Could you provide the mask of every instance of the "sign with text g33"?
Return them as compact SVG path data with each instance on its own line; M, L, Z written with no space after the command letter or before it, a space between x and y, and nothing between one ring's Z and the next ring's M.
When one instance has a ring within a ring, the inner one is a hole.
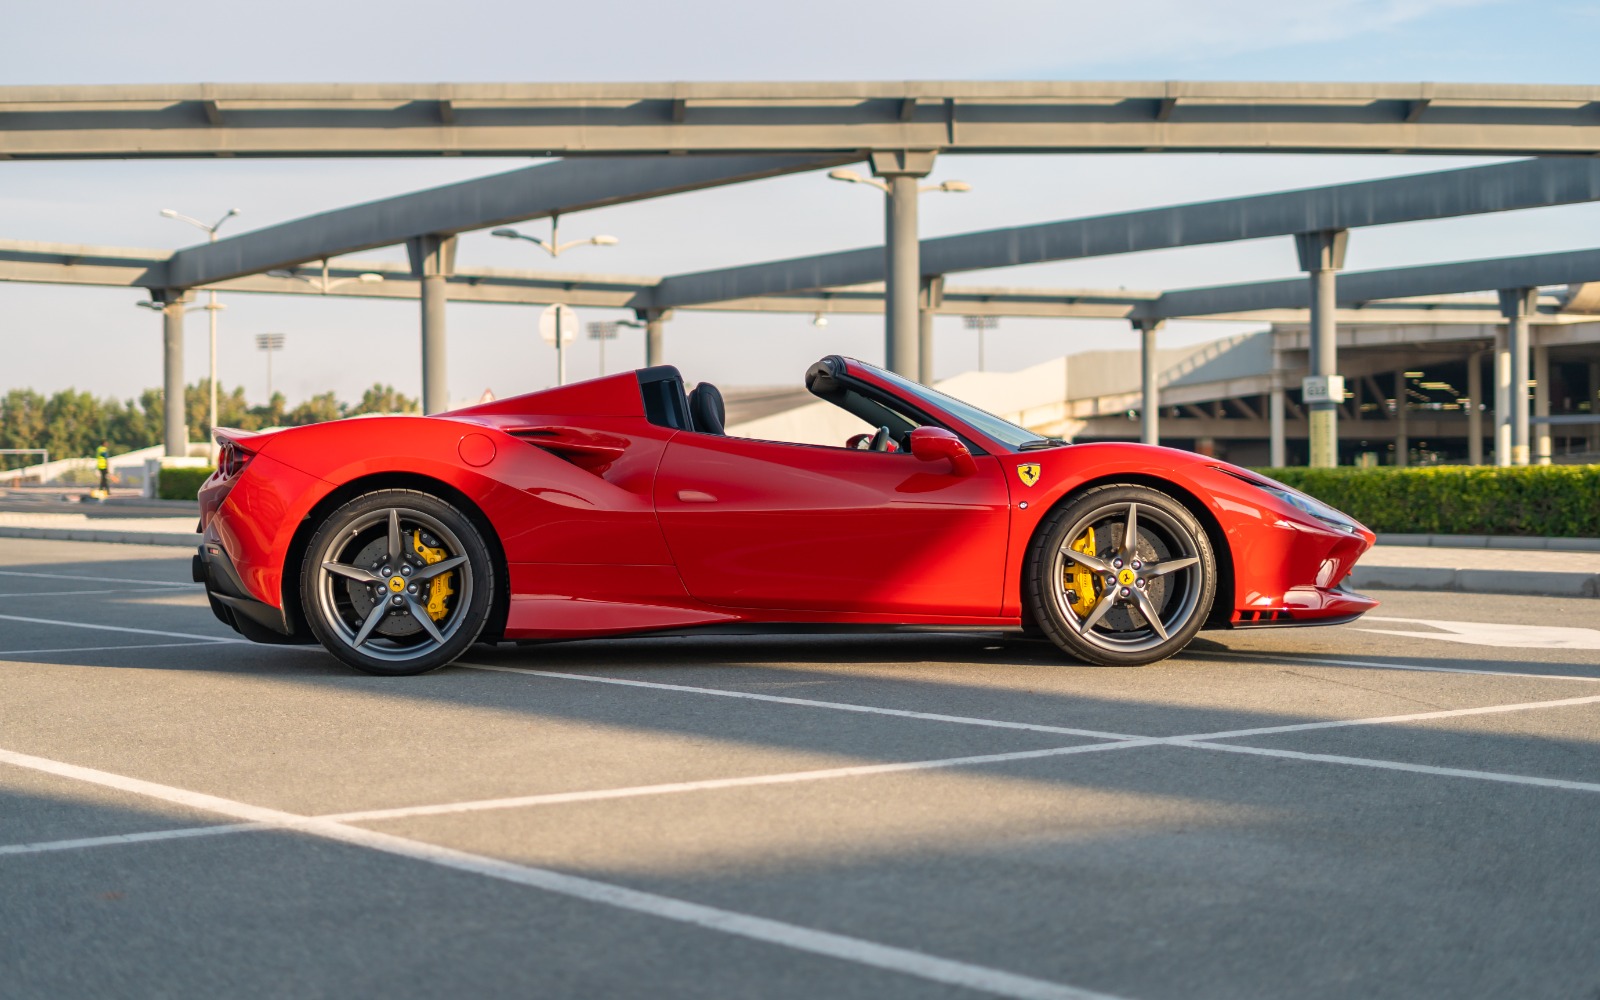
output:
M1304 403L1335 402L1343 402L1345 389L1343 375L1328 375L1326 376L1308 376L1302 379L1302 395Z

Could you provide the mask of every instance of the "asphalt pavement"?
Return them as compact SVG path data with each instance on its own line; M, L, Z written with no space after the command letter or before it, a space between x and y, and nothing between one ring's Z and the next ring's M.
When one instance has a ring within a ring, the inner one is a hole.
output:
M0 548L0 988L5 998L182 996L901 997L1562 997L1600 996L1600 601L1381 590L1379 610L1350 626L1205 633L1181 657L1135 670L1065 662L1048 645L977 634L634 639L475 649L464 664L417 678L367 678L317 649L243 644L210 615L181 548L4 538Z

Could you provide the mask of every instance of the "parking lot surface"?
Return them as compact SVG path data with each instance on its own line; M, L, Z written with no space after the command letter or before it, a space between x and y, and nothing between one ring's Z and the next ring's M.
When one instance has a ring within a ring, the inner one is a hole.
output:
M664 638L476 648L463 664L417 678L375 678L353 673L318 648L245 644L212 617L180 549L4 538L0 553L0 992L7 997L283 996L794 997L1564 997L1600 995L1600 603L1594 600L1388 591L1375 614L1345 627L1205 633L1182 657L1136 670L1075 665L1040 643L975 634Z

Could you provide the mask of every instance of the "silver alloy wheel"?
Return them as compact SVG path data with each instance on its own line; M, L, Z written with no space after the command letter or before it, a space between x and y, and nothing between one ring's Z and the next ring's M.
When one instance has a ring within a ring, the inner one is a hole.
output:
M1109 652L1134 653L1155 648L1189 624L1198 609L1202 588L1200 551L1189 531L1167 512L1149 504L1128 501L1108 504L1081 516L1068 530L1051 563L1052 597L1063 619L1084 640ZM1080 616L1068 594L1064 579L1074 563L1094 575L1098 592L1091 610ZM1089 556L1070 547L1092 527L1114 537L1111 552Z
M473 572L459 536L437 518L414 508L393 507L367 512L350 523L323 546L316 575L316 597L323 619L346 646L367 656L392 663L404 663L430 655L451 640L466 620L473 595ZM422 585L447 572L454 572L455 592L443 619L436 623L429 613ZM445 558L428 564L407 542L409 534L424 531L445 550ZM358 563L358 554L375 551L378 558L367 557L366 564Z

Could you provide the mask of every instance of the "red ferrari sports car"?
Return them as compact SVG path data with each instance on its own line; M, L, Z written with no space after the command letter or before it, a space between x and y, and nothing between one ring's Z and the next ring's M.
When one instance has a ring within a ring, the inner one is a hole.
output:
M1375 536L1348 516L1270 479L1195 453L1123 443L1066 445L871 365L832 355L809 368L808 390L875 429L834 447L729 437L721 394L706 382L689 391L673 366L648 368L427 417L367 417L259 434L219 429L220 467L200 490L203 540L193 568L219 618L254 641L322 644L346 663L373 674L412 674L448 664L475 642L550 640L708 629L1011 629L1043 635L1072 657L1097 664L1139 666L1181 651L1200 629L1341 623L1377 604L1346 588L1348 573Z

